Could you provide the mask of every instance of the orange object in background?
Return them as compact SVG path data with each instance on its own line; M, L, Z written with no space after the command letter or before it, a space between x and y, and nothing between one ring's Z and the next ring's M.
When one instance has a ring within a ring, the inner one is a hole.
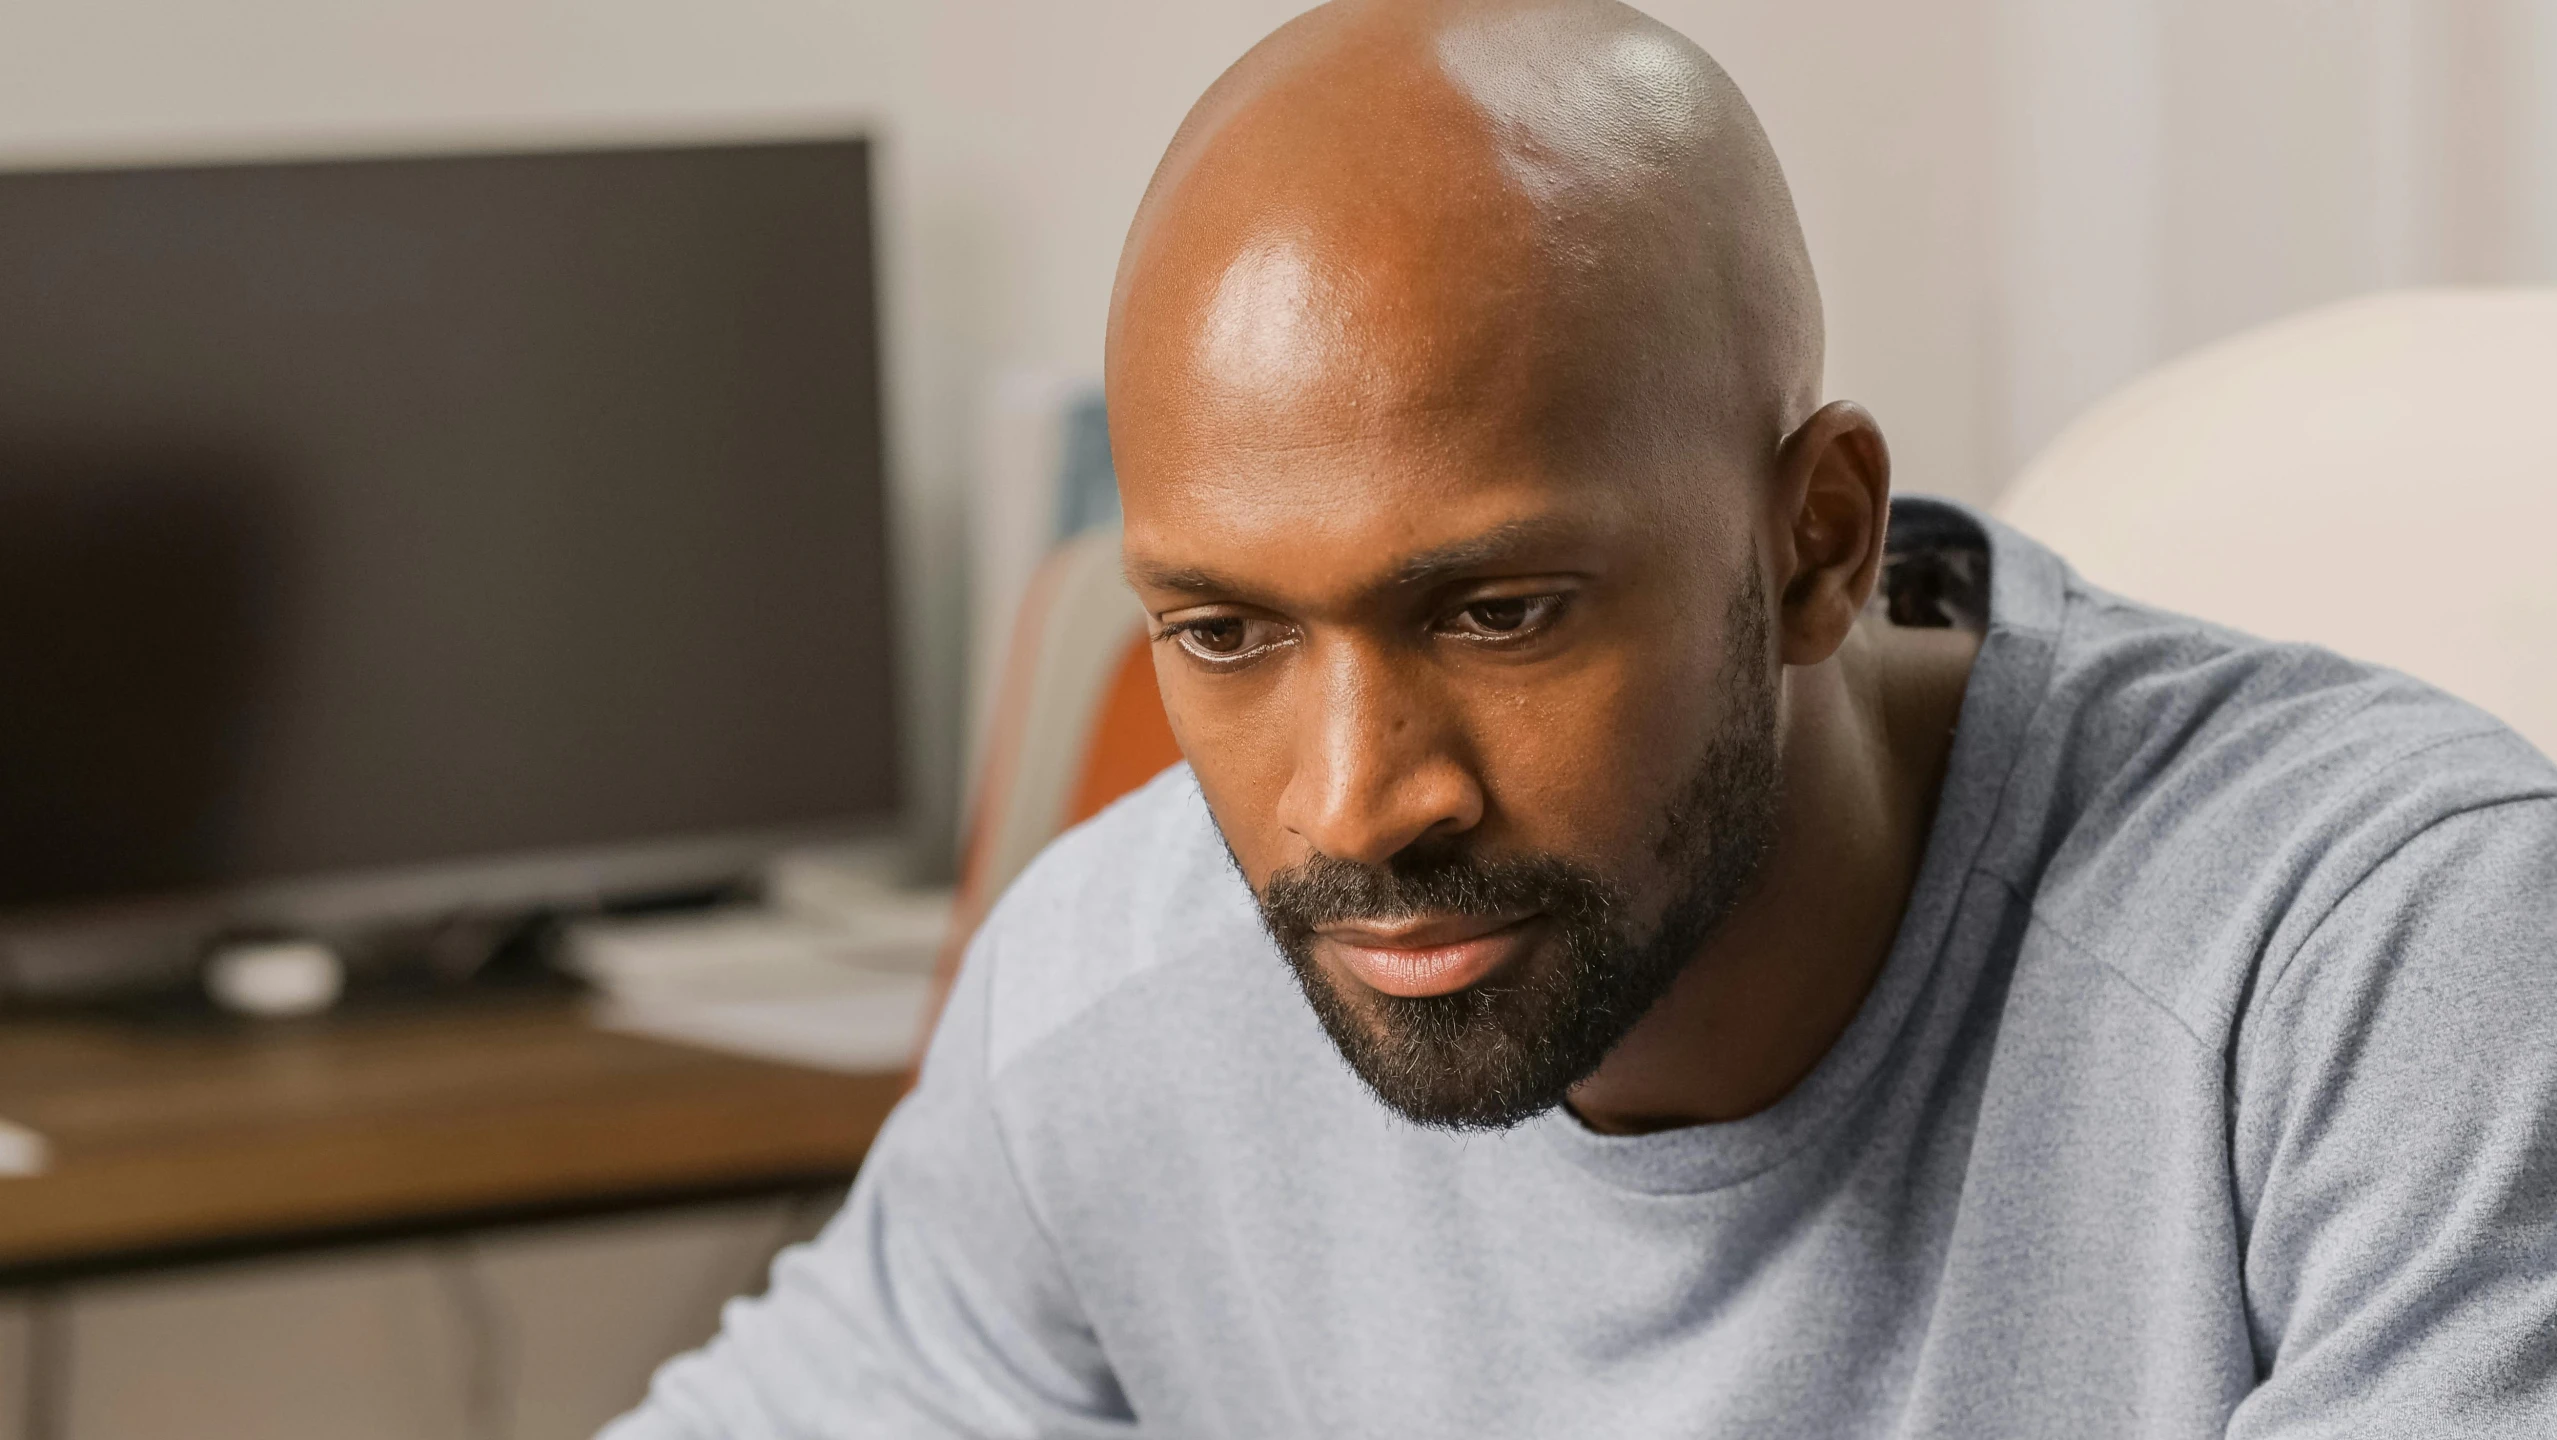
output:
M1123 652L1093 727L1080 776L1064 819L1068 828L1094 816L1115 800L1139 788L1182 757L1162 705L1148 642L1142 632Z

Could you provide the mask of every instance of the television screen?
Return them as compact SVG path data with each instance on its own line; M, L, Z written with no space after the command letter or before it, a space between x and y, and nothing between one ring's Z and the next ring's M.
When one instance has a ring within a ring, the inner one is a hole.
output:
M0 912L442 861L878 819L898 804L866 149L843 141L0 174Z

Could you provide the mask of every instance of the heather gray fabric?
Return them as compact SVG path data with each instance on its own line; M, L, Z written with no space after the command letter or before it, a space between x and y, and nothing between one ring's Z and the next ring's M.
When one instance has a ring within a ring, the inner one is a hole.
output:
M672 1363L611 1439L963 1436L2557 1436L2557 770L2487 716L2396 675L2145 610L2089 588L2033 543L1948 505L1903 501L1896 530L1989 533L1990 621L1921 875L1893 955L1849 1031L1797 1091L1754 1118L1639 1138L1597 1137L1560 1111L1501 1135L1436 1134L1388 1116L1340 1063L1263 933L1185 771L1175 771L1053 847L1008 895L977 942L924 1074L826 1235L778 1262L769 1296L733 1304L713 1345Z

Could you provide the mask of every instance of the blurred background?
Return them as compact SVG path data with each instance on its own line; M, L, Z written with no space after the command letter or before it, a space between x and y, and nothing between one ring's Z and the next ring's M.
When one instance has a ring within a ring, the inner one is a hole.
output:
M1298 5L1190 0L436 0L13 0L0 7L0 568L0 741L1 1053L0 1210L0 1436L584 1435L829 1206L894 1094L939 950L1029 849L1161 758L1159 734L1123 749L1050 739L1042 705L1089 716L1143 701L1115 649L1062 668L1032 641L1119 604L1096 545L1113 513L1097 385L1104 311L1123 229L1163 144L1198 91ZM2557 283L2557 0L1664 0L1646 7L1714 52L1753 100L1789 172L1829 308L1829 392L1867 402L1893 441L1899 486L1993 505L2074 420L2159 364L2317 305L2407 287Z

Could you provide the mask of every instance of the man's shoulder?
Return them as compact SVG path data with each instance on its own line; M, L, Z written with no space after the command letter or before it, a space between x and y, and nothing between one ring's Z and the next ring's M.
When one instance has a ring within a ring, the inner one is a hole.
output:
M1020 875L989 914L972 949L969 966L985 970L988 1067L994 1072L1164 970L1257 954L1266 946L1246 885L1234 869L1188 767L1175 766L1050 844Z
M2283 820L2331 834L2373 809L2393 810L2395 823L2419 827L2444 814L2510 798L2557 792L2557 767L2496 717L2419 679L2311 644L2274 641L2131 602L2082 584L2074 586L2058 649L2047 736L2063 762L2053 778L2070 810L2106 822L2128 822L2138 813L2169 826L2227 823L2223 809L2258 827Z
M2078 585L2057 641L2051 695L2030 752L2016 843L2007 846L2002 864L2046 926L2126 976L2204 1035L2228 1023L2255 967L2293 952L2345 895L2419 836L2450 818L2557 795L2557 766L2488 713L2411 677L2310 645L2274 642L2145 607Z

